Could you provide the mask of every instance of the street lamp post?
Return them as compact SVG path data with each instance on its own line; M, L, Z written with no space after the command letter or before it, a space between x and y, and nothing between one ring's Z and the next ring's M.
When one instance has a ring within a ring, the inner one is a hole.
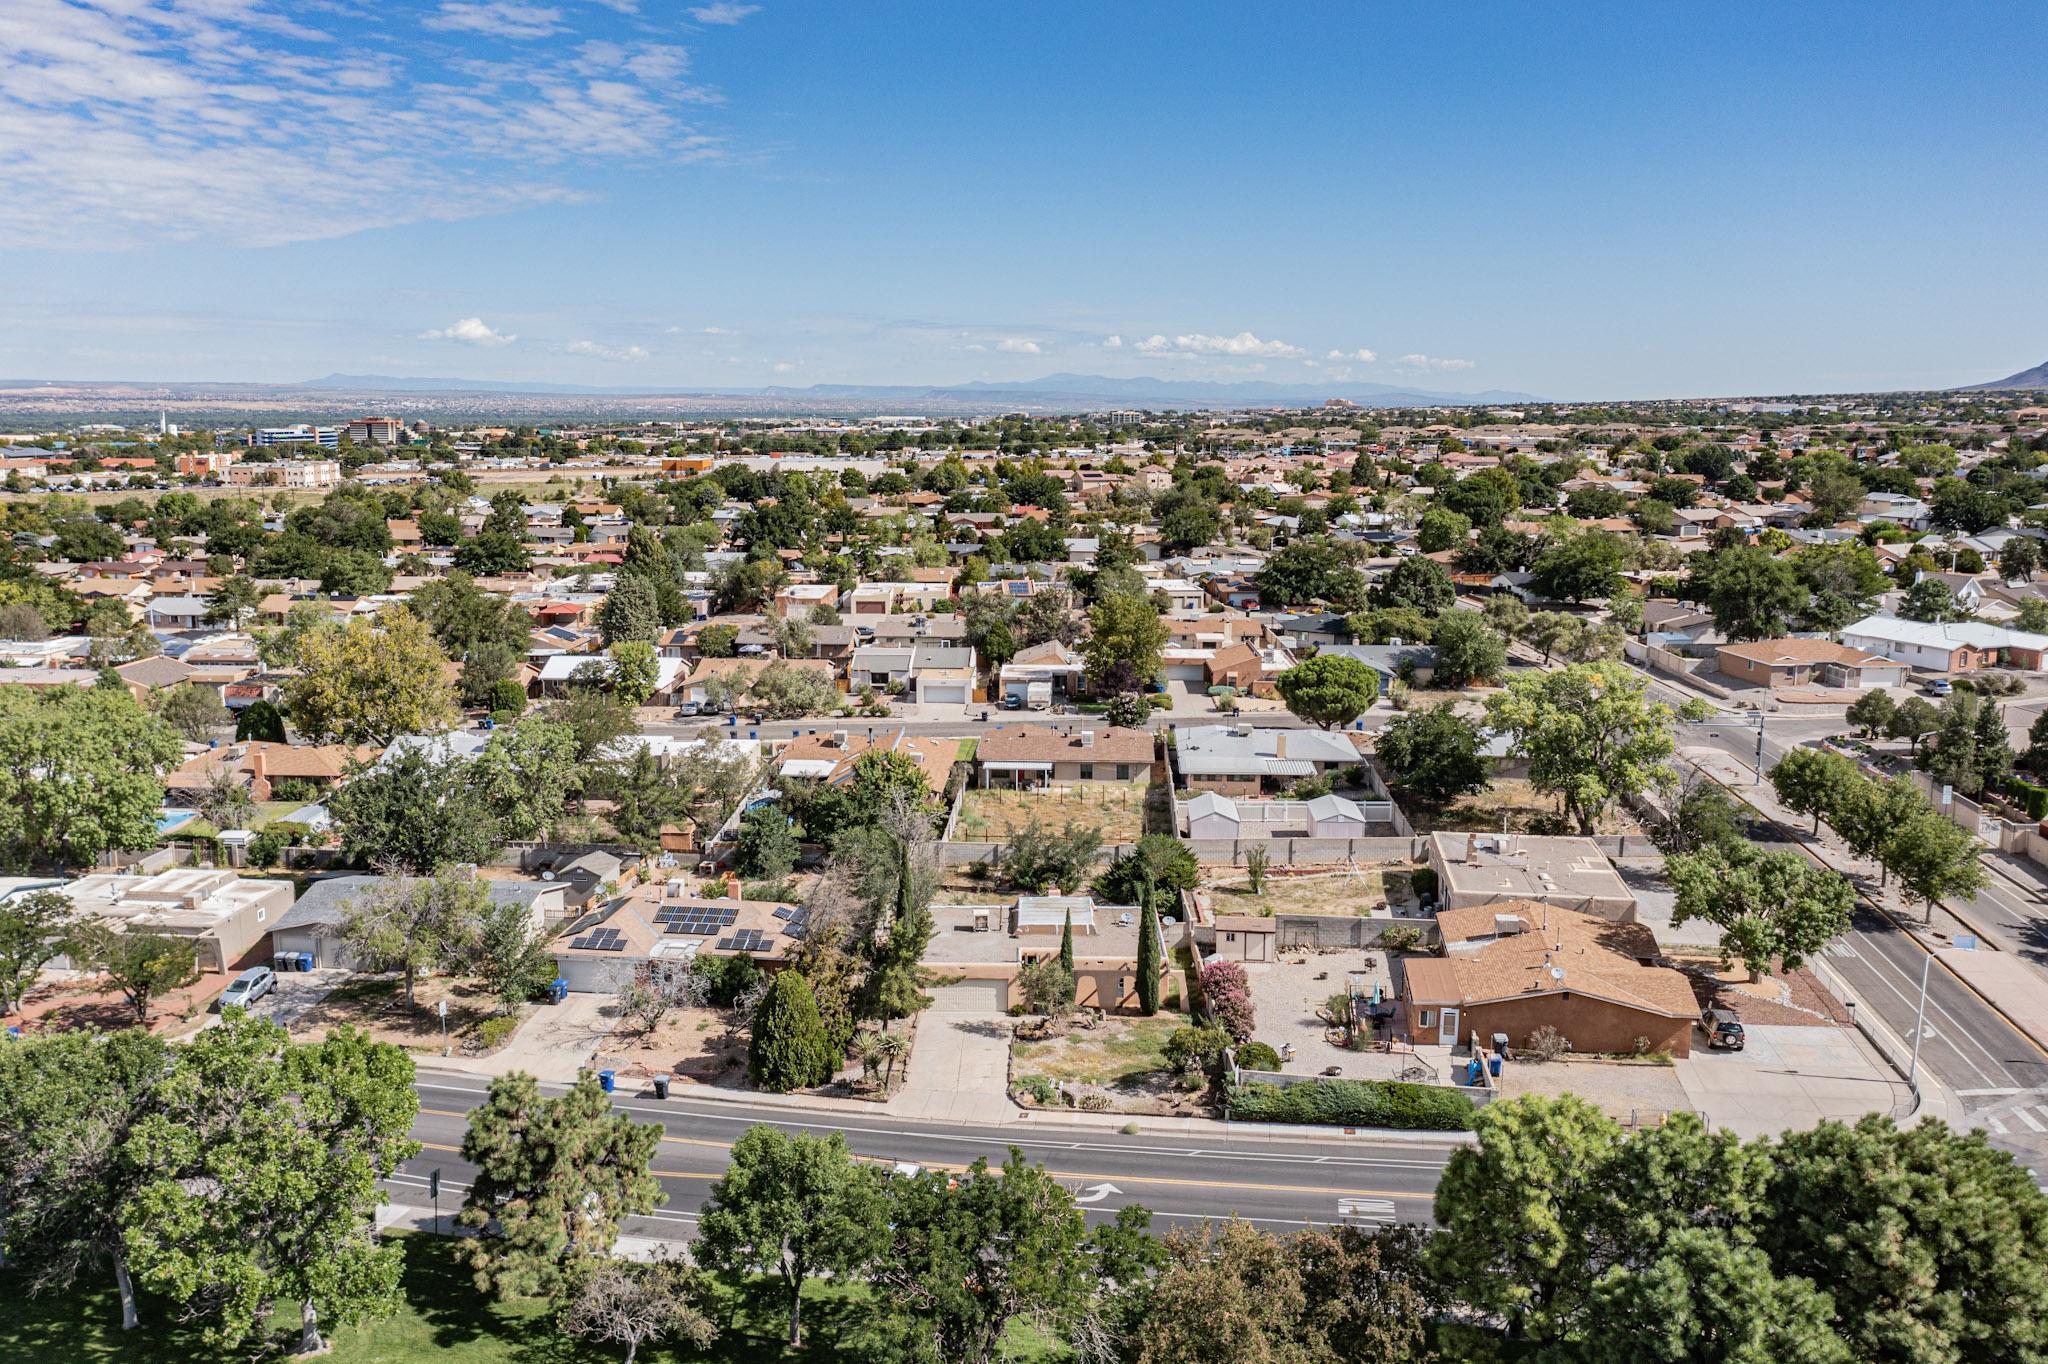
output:
M1924 956L1909 1068L1907 1078L1909 1085L1913 1083L1917 1074L1917 1065L1921 1045L1930 972L1933 959L1933 952L1927 952Z

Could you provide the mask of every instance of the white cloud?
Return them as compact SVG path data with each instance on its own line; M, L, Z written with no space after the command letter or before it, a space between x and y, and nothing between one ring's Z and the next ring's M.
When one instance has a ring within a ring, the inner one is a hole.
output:
M1016 354L1039 355L1043 350L1037 341L1023 338L1006 338L999 342L997 348L1000 352Z
M522 3L518 0L442 0L438 13L423 20L423 27L436 30L471 32L514 40L533 40L547 37L561 31L562 11L551 7Z
M1137 343L1136 349L1143 354L1181 354L1241 357L1302 358L1308 353L1302 348L1282 341L1262 339L1249 331L1243 331L1233 336L1196 333L1179 335L1169 339L1163 335L1156 334Z
M448 327L423 331L419 336L420 340L446 341L475 346L493 347L507 345L517 340L517 335L496 331L477 317L469 317L460 320Z
M1419 353L1409 353L1399 357L1395 364L1408 368L1438 371L1461 371L1475 368L1476 362L1466 359L1433 357Z
M727 156L722 138L691 123L685 112L721 98L684 80L688 53L672 44L578 31L602 11L536 0L434 0L422 7L321 4L321 12L349 16L374 8L376 24L339 37L300 24L306 0L7 0L0 4L0 248L123 249L173 240L259 246L334 237L421 220L453 220L591 197L577 182L626 162L665 168ZM363 198L363 185L434 185L434 192ZM289 185L290 213L251 213L247 206L272 199ZM279 82L276 72L317 71L312 83ZM492 43L516 43L515 56L499 60Z
M691 8L688 13L700 23L710 25L735 25L745 18L760 11L761 6L752 4L732 3L727 0L716 0L712 4Z
M1362 363L1374 363L1377 359L1376 353L1368 349L1361 348L1354 351L1348 352L1333 349L1328 352L1325 358L1334 361L1354 361Z
M785 361L779 361L772 366L773 372L780 374L793 372L798 368L794 363Z
M567 352L611 362L638 362L648 359L648 352L639 346L631 345L622 348L605 346L594 341L580 339L569 342L565 348Z
M1120 349L1123 345L1123 337L1114 334L1105 338L1101 344L1106 349Z

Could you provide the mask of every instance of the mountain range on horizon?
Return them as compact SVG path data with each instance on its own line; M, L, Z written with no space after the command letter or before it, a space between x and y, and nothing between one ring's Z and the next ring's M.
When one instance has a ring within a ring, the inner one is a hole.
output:
M1222 382L1057 373L1029 381L978 381L947 385L889 385L825 384L727 389L573 385L448 378L335 373L284 387L323 391L416 393L447 392L654 396L755 396L785 399L810 397L884 402L894 400L941 401L950 397L977 404L1008 397L1042 403L1055 398L1159 407L1190 408L1252 404L1309 405L1336 397L1374 407L1482 404L1541 401L1532 395L1496 389L1474 393L1448 392L1373 383L1297 384L1260 381Z
M2048 389L2048 362L2044 362L2000 380L1964 386L1954 391L1962 392Z

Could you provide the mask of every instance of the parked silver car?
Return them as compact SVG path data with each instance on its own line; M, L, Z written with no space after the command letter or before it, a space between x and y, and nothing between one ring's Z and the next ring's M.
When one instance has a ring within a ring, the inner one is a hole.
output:
M278 977L269 966L256 966L243 971L225 989L219 999L219 1008L234 1006L246 1008L276 987Z

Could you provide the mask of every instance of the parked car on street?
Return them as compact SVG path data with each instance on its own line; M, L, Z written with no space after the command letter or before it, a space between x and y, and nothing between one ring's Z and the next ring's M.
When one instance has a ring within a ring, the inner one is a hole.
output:
M1926 691L1932 696L1948 696L1953 692L1953 686L1949 679L1936 677L1926 684Z

